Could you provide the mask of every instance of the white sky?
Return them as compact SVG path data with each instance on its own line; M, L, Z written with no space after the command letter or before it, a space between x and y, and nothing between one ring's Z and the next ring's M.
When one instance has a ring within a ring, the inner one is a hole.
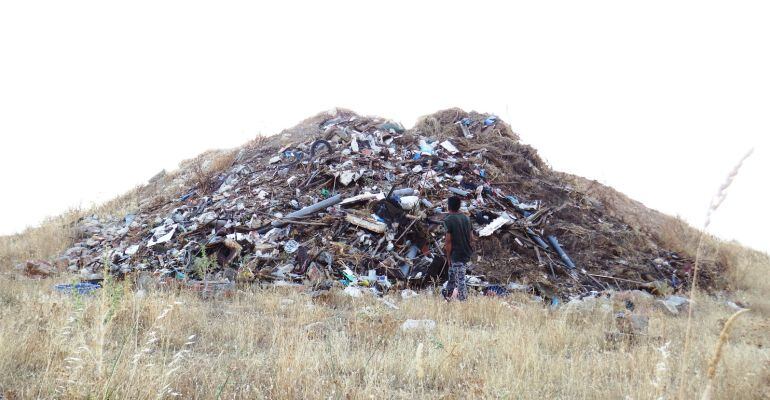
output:
M66 209L109 199L207 149L238 146L260 133L272 134L322 110L341 105L361 113L391 117L411 127L417 116L452 106L499 114L556 169L597 179L660 211L681 215L699 227L711 197L735 163L751 146L756 148L712 222L712 233L770 251L767 176L770 171L770 10L767 2L584 2L447 2L287 2L258 5L252 2L142 1L0 1L0 233L12 233Z

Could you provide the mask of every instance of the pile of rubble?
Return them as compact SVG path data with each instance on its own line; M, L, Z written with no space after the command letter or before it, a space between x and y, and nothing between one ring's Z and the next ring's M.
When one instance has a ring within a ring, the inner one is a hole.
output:
M469 283L480 288L493 287L496 294L510 290L528 290L549 299L581 296L610 289L620 290L637 289L666 293L688 284L691 261L659 247L654 238L603 212L605 205L566 184L498 117L449 109L424 118L410 131L386 119L364 117L342 110L321 114L256 146L241 149L229 168L208 183L188 187L182 196L165 202L146 203L136 212L113 221L89 217L79 222L82 239L52 264L78 274L85 281L98 281L106 271L117 276L152 275L158 280L196 287L232 287L237 281L282 285L306 284L319 288L340 285L383 293L393 286L414 288L445 282L448 268L443 252L444 233L442 224L448 196L459 196L479 238Z

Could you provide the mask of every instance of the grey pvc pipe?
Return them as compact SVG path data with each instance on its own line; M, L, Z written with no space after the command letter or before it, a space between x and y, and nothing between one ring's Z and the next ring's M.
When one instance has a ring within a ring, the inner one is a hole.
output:
M532 240L542 248L544 249L548 249L548 247L541 237L535 233L532 229L528 228L527 227L527 232L530 236Z
M406 188L402 189L394 190L391 194L391 196L407 196L416 194L416 190L411 188Z
M547 237L548 241L556 251L559 255L562 261L571 269L576 269L575 265L566 253L561 247L556 237L552 235Z
M283 218L288 219L304 217L310 215L337 204L343 200L341 194L338 194L329 198L314 204L293 212L288 214ZM272 222L272 226L279 227L286 225L286 222L278 220Z
M470 192L454 187L449 187L448 190L453 193L462 196L467 196L471 193Z

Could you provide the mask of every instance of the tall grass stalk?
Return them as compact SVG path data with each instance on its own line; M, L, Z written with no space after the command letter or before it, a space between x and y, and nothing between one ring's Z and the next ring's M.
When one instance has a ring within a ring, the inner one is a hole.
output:
M692 328L692 321L693 309L696 303L698 276L699 269L703 254L705 239L713 215L719 208L727 197L728 190L738 175L743 164L753 154L753 147L742 157L730 172L712 199L706 214L706 218L703 227L699 236L693 270L689 295L690 307L689 305L683 352L681 357L678 398L681 400L685 397L685 390L684 386L688 367L688 361Z

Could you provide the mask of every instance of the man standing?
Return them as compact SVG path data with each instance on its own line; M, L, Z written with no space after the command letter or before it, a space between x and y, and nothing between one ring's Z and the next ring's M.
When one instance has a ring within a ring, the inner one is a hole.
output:
M446 235L444 248L447 259L450 264L447 288L444 295L448 300L453 299L465 300L467 296L466 278L465 277L467 265L470 261L473 252L472 243L473 239L472 234L472 228L470 220L466 215L460 213L461 201L459 197L453 196L448 199L449 214L444 218L444 225L446 229Z

